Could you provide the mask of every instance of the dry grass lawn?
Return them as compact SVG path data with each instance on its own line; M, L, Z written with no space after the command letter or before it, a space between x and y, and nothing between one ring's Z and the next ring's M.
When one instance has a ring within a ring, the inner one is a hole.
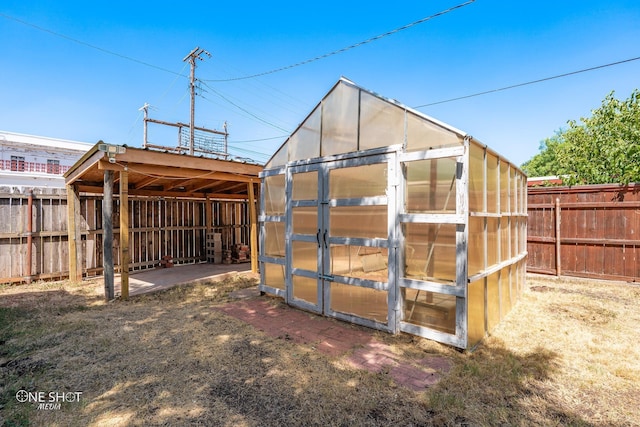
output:
M186 286L125 301L102 302L103 283L95 281L74 285L64 282L0 287L0 423L5 426L119 426L186 425L220 426L345 425L489 425L640 425L640 327L640 288L636 285L573 279L554 280L530 275L523 297L510 314L474 352L461 352L420 338L376 333L377 339L391 345L394 351L408 358L436 354L451 358L454 367L437 386L419 393L397 386L386 372L376 374L353 369L341 359L320 354L311 347L268 336L211 308L229 301L229 291L255 285L255 279L239 278L216 283ZM83 392L79 402L63 402L59 410L37 410L37 404L17 402L17 391Z

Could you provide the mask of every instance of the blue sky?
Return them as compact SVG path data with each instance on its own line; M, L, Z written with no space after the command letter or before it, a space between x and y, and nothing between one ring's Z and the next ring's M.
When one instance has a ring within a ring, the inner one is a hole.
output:
M196 102L196 125L219 129L226 120L229 124L231 154L265 162L342 75L362 86L412 107L628 59L640 56L640 1L516 1L478 0L453 12L376 41L331 57L260 78L223 82L217 80L259 73L297 63L353 44L460 4L465 0L384 2L325 0L321 2L139 2L119 1L101 2L4 0L0 5L0 130L90 142L102 141L140 147L143 129L140 108L145 102L151 104L150 117L171 122L189 122L188 66L181 60L197 45L213 55L197 65L196 77L204 81ZM567 120L587 116L612 89L618 98L627 98L633 89L640 87L640 60L546 82L418 109L423 112L467 132L519 165L538 152L539 142L567 124ZM175 144L175 130L166 135L156 126L149 128L155 140L166 138L166 145Z

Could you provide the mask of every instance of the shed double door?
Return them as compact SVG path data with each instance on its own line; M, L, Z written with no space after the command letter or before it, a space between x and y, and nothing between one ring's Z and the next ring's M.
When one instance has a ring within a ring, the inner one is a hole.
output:
M383 330L392 330L394 326L389 320L393 313L388 284L389 240L388 236L387 163L378 157L356 161L333 161L289 168L287 180L287 235L288 271L286 296L289 304L314 312Z

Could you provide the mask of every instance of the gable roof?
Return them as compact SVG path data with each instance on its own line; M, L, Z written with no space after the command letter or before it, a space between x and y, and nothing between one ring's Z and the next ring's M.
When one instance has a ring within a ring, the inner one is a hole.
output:
M281 166L290 161L363 150L402 143L415 144L417 148L447 146L459 143L468 136L465 132L409 107L393 99L388 98L361 87L346 78L341 77L274 154L266 164L265 169ZM421 142L413 141L420 132L419 126L424 127L421 138L426 141ZM433 135L428 137L429 132Z

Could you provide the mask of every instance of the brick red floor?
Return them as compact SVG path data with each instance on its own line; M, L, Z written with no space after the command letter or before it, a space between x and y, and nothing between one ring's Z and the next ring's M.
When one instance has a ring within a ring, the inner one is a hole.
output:
M437 383L451 368L451 362L445 357L433 356L417 360L409 360L394 354L389 346L375 339L373 331L303 311L281 304L274 304L272 299L264 297L260 298L246 298L215 308L229 315L250 324L270 336L291 340L299 344L309 345L327 356L344 358L352 367L376 373L386 370L397 384L415 391L420 391Z

